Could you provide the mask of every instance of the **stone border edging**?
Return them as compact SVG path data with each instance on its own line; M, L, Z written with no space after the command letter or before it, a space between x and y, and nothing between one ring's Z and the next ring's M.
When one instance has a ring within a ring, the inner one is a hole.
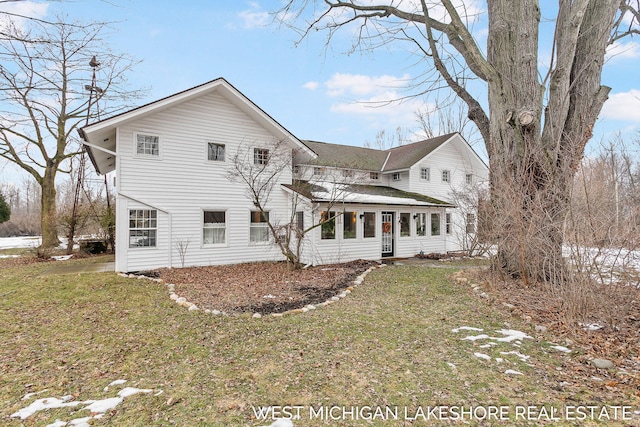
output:
M358 276L352 281L352 285L348 287L336 295L326 301L316 304L309 304L301 308L289 310L281 313L271 313L270 316L275 317L283 317L287 315L305 313L334 303L352 293L355 287L361 284L369 273L374 270L386 266L381 263L376 266L370 267ZM188 311L199 311L200 309L197 305L186 300L186 298L178 296L175 292L175 284L170 283L166 284L169 293L169 297L179 305L188 309ZM144 275L139 275L123 273L116 273L120 276L125 278L146 279L161 284L165 283L162 279L149 277ZM243 314L229 314L223 311L218 310L204 309L205 314L211 314L215 316L224 316L241 317ZM261 318L264 316L261 313L257 312L251 315L252 318Z

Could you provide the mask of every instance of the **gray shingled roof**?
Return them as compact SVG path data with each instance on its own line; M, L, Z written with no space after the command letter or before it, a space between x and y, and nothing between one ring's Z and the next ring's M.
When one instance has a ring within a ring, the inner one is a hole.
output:
M384 172L407 169L440 146L455 134L451 133L437 137L397 147L388 150L384 150L304 140L304 144L310 148L319 156L315 159L304 161L298 161L297 163L322 166Z

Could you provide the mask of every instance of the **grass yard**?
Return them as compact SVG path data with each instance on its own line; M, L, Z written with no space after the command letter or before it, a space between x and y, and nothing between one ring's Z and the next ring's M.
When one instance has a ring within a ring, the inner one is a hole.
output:
M48 276L39 275L51 267L50 262L0 267L0 424L10 426L42 426L98 413L81 405L39 411L23 419L10 416L41 398L56 398L72 402L112 398L125 387L142 388L142 392L126 397L101 418L87 421L91 425L146 426L259 426L272 424L273 420L258 420L254 412L258 406L289 406L280 415L299 412L300 419L293 420L293 426L362 426L465 425L462 421L423 422L429 406L504 406L509 421L471 420L471 425L638 425L638 419L598 424L562 419L545 422L555 414L545 412L552 407L562 412L564 405L629 405L638 410L638 397L628 393L602 393L602 386L594 380L575 380L569 372L573 355L554 350L532 327L493 308L466 287L448 279L453 269L418 266L391 266L375 270L348 297L329 306L301 314L275 318L223 317L188 311L169 300L167 288L151 281L123 278L112 273ZM355 419L370 414L365 407L391 409L384 415L372 420ZM521 331L532 337L508 342L509 336L496 331L507 329ZM504 340L462 339L484 333ZM532 412L516 417L519 405L532 405ZM125 384L108 386L115 380L127 380ZM335 409L321 414L320 407ZM68 262L96 262L92 259Z

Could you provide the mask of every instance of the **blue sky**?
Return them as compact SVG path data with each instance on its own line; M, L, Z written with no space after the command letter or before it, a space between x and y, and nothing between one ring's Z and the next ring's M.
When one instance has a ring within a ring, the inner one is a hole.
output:
M392 132L399 126L408 130L408 135L419 129L414 112L435 100L422 97L373 109L368 102L390 100L411 94L405 85L429 68L428 62L417 61L406 45L388 45L373 52L345 54L352 42L349 31L340 32L328 50L324 49L324 34L314 34L296 47L297 33L272 23L268 12L278 8L280 1L169 0L70 0L62 2L36 2L29 7L41 16L48 17L60 11L78 19L114 21L113 30L106 38L112 51L126 53L142 62L129 77L132 87L147 87L151 89L141 104L161 98L219 77L224 77L254 102L299 138L353 145L363 145L374 141L378 131ZM640 40L634 39L617 46L606 67L603 83L614 88L596 127L593 145L619 131L632 136L640 127L640 80L637 72L640 56ZM473 33L482 42L486 28L479 21ZM542 48L541 59L547 53ZM481 12L483 5L475 5ZM31 2L23 2L22 8Z

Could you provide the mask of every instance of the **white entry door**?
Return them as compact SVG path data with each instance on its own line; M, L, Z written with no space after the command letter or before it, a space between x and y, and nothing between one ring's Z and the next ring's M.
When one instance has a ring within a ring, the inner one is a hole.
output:
M382 257L390 257L394 256L394 233L395 229L394 224L394 212L382 212L382 222L382 240Z

